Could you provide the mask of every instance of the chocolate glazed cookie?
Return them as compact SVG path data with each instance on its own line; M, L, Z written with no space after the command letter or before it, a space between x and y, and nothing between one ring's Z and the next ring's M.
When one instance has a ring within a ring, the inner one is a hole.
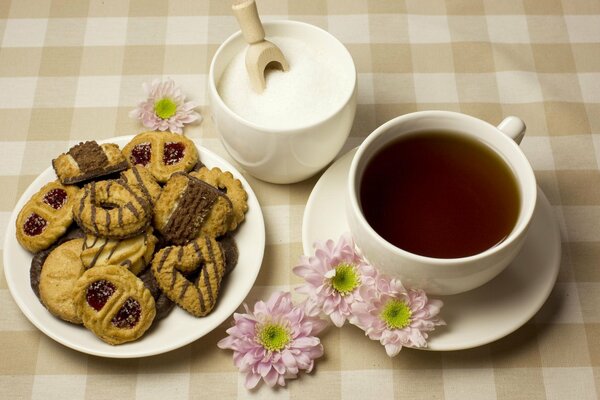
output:
M156 203L154 218L154 225L168 242L178 245L182 245L201 235L207 235L217 237L227 232L232 214L232 208L231 201L217 189L206 183L185 173L176 173L169 179Z
M123 170L127 168L128 164L126 159L121 152L118 145L109 143L100 145L95 141L89 141L80 143L74 146L66 153L60 155L51 162L58 177L63 184L73 184L103 177Z
M201 317L210 313L216 304L221 282L225 272L225 261L221 247L215 239L204 235L184 246L167 247L156 253L152 262L152 272L161 289L171 300L196 317ZM182 273L190 273L200 267L201 269L199 276L192 282L185 277Z
M228 227L229 232L235 230L240 223L244 220L248 207L247 201L248 197L247 193L244 189L240 180L236 179L229 171L223 171L217 167L210 169L203 167L197 171L189 174L215 187L227 195L232 204L233 214Z

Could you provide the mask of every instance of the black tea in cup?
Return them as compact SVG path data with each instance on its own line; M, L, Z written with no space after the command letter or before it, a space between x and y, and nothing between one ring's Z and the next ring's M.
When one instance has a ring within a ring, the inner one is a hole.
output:
M382 237L397 247L415 254L436 258L459 258L475 255L499 244L510 234L518 219L520 210L520 197L518 185L511 169L497 153L485 144L453 132L434 131L417 133L393 141L377 152L369 161L362 176L359 189L361 209L369 225Z

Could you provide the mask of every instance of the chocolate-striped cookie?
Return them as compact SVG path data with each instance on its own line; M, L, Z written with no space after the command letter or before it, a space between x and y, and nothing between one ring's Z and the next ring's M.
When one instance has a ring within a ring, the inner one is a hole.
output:
M211 312L216 305L222 279L225 273L225 262L221 247L213 237L203 236L186 245L167 247L156 253L153 259L151 268L155 278L161 288L171 300L196 317L202 317ZM187 279L183 274L192 272L198 268L201 268L199 276L193 282Z
M113 239L121 239L137 235L144 231L151 220L152 210L145 198L137 194L124 182L117 180L106 180L108 181L92 182L86 185L80 194L73 209L75 221L86 233Z
M162 190L153 175L146 169L141 166L137 165L121 173L121 180L125 182L131 189L139 195L143 196L153 207L158 199Z
M152 233L152 228L148 228L144 233L123 240L105 238L96 236L90 234L86 235L81 254L81 260L86 269L99 266L110 265L120 265L127 268L136 275L140 274L151 261L157 241L156 237Z

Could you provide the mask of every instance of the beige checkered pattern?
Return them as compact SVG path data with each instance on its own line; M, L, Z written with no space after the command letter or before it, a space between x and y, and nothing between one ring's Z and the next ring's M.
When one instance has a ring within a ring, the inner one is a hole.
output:
M506 115L517 115L527 122L528 134L522 145L559 220L563 238L563 257L558 283L543 310L517 332L495 343L468 351L439 353L403 350L397 358L389 359L379 344L365 339L357 328L331 329L322 336L327 355L317 363L316 372L289 383L287 390L272 391L265 387L251 395L243 387L243 379L232 365L231 353L218 350L215 343L224 335L225 325L193 344L170 353L141 360L113 360L84 355L59 345L34 328L19 311L8 291L4 275L0 274L0 399L106 399L268 398L387 399L596 399L600 390L600 1L596 0L326 0L257 0L264 20L287 18L309 22L326 29L346 44L357 64L359 85L357 117L345 149L355 147L369 132L392 117L417 110L438 109L461 111L497 124ZM206 84L209 62L219 44L237 28L227 0L0 0L0 231L3 235L16 200L37 174L50 165L51 159L77 141L137 133L142 128L126 114L142 98L141 83L157 77L171 77L186 90L188 97L201 102L205 122L187 128L187 134L225 157L207 105ZM248 301L267 297L272 291L299 283L290 271L301 252L301 221L306 200L318 177L291 186L270 185L248 177L263 207L267 229L267 245L261 273Z

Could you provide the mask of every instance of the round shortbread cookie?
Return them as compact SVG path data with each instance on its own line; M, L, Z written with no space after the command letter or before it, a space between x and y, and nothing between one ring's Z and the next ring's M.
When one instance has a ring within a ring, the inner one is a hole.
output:
M80 256L83 243L83 239L75 239L64 243L57 247L48 255L41 269L39 287L40 299L46 308L54 315L66 321L78 324L83 323L77 311L73 296L73 288L77 280L81 277L85 270L81 261Z

